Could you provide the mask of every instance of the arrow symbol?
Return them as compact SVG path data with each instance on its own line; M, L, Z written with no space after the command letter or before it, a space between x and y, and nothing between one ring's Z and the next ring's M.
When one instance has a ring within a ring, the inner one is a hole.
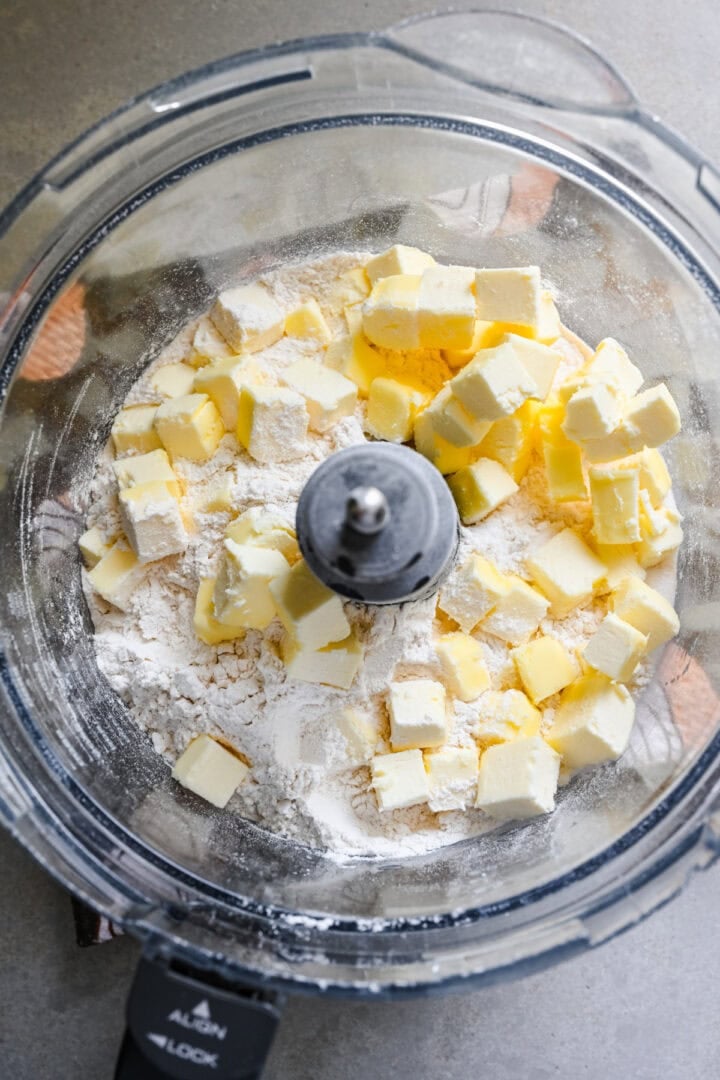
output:
M167 1037L163 1035L152 1033L148 1033L147 1038L157 1046L160 1048L165 1049L167 1042Z
M209 1020L211 1017L208 1001L203 999L192 1011L192 1015Z

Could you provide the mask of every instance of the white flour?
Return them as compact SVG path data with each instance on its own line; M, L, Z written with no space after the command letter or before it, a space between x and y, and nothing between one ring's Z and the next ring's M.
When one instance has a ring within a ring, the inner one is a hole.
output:
M265 634L250 630L244 639L210 647L197 640L192 623L197 580L215 571L229 514L203 512L202 505L221 478L231 478L236 513L260 504L294 522L295 506L304 482L320 461L334 450L364 441L362 404L355 415L340 422L326 437L308 437L306 456L289 463L265 466L252 460L229 434L215 456L205 464L182 461L175 466L188 483L187 503L196 524L186 553L150 564L126 614L109 607L87 586L86 592L96 630L95 645L100 668L141 727L149 732L156 750L171 764L193 738L202 731L225 737L252 762L251 779L241 786L228 808L273 830L340 854L408 855L485 831L487 819L477 810L433 814L425 807L380 815L369 782L369 769L348 767L347 747L334 719L345 705L358 705L376 716L382 740L388 733L382 702L390 679L399 675L440 675L433 649L435 599L410 605L370 609L347 603L347 614L366 646L365 663L349 692L288 679L277 651L281 628L273 624ZM566 524L588 528L587 512L548 505L541 467L532 466L519 492L484 522L463 531L460 559L473 550L481 551L503 571L521 570L527 552ZM313 295L326 307L339 273L357 264L358 256L341 255L266 278L284 308ZM120 528L111 451L105 448L91 487L88 521L109 535ZM586 641L607 609L604 601L558 622L547 619L542 626L574 648ZM269 377L299 357L321 351L314 342L286 338L255 357ZM506 644L480 634L495 690L519 686ZM130 402L155 400L147 377L160 364L180 359L189 353L191 326L155 362L129 395ZM477 705L456 702L450 744L472 745L470 731L477 717ZM580 363L580 356L568 345L558 378ZM344 331L339 311L331 321L335 332ZM550 700L545 711L548 722L555 702Z

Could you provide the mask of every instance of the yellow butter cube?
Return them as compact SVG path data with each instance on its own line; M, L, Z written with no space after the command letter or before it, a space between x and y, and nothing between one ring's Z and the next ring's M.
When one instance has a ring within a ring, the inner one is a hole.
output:
M549 605L547 599L539 592L515 574L504 575L503 581L505 588L492 611L483 620L479 629L513 646L520 645L527 641L536 630L547 612Z
M535 707L523 691L513 689L504 691L490 691L484 694L478 704L478 718L472 733L479 745L484 747L513 739L519 736L531 736L540 734L542 718L540 710Z
M398 275L379 279L374 285L370 295L363 305L363 331L369 341L376 345L397 351L416 350L421 346L418 306L421 279L420 275Z
M501 343L506 334L505 324L487 322L480 320L476 320L472 339L470 345L463 349L443 349L443 357L451 368L456 369L463 367L473 358L479 350L494 347Z
M225 339L215 327L211 320L207 316L200 319L192 340L192 348L187 362L195 368L199 368L209 363L213 360L233 356L233 351Z
M259 283L255 283L226 290L219 295L209 314L212 322L228 343L238 353L252 353L268 347L282 336L284 328L283 312L267 288Z
M301 338L311 338L326 344L332 340L332 334L318 303L315 299L311 299L299 305L285 317L284 331L287 336Z
M142 579L145 568L140 562L125 540L118 540L88 574L88 579L94 590L109 603L124 611L128 609L132 594Z
M459 449L478 445L490 429L490 422L477 420L452 393L450 386L444 386L430 403L425 411L426 421L428 417L432 423L435 434Z
M625 458L638 448L623 420L615 430L607 435L597 439L588 440L582 443L583 452L587 461L592 464L606 463Z
M172 776L183 786L220 809L224 808L241 783L245 780L250 771L246 763L220 742L207 734L202 734L193 740L177 761L172 771Z
M567 436L577 442L584 443L589 440L603 438L615 430L622 419L623 399L611 384L591 383L578 388L566 402L563 429Z
M438 749L426 751L423 756L429 784L428 806L434 812L440 812L466 809L472 804L476 791L479 768L478 752L476 747L455 747L445 746Z
M208 395L221 415L226 431L235 433L237 426L240 394L244 386L262 382L258 367L253 360L245 357L231 356L213 361L196 373L194 383L195 392Z
M539 417L539 427L549 493L552 499L557 502L565 502L585 500L588 494L580 447L565 436L561 426L564 415L564 409L560 404L547 405L543 407Z
M171 465L166 450L158 449L145 454L132 456L115 461L113 467L120 490L148 483L160 481L167 483L177 498L181 496L181 485Z
M275 600L271 591L272 583L290 569L287 561L278 550L246 544L239 544L228 538L223 543L224 552L216 582L214 596L214 607L216 618L228 626L265 630L277 613Z
M243 512L226 527L225 536L239 544L249 544L262 547L272 548L280 552L287 560L289 564L294 564L300 556L295 530L281 516L257 507L253 507Z
M546 737L548 744L560 754L565 765L573 770L618 759L626 748L634 722L635 708L632 698L626 688L599 674L590 674L581 677L565 691Z
M491 349L482 350L449 383L452 392L476 419L493 421L516 412L526 399L538 395L538 386L517 357L512 345L506 343Z
M639 564L634 546L629 544L625 545L607 545L596 543L595 548L597 555L606 567L606 585L608 590L614 589L625 577L634 576L644 579L646 575L645 569Z
M150 383L154 391L162 398L172 398L186 395L192 391L196 372L194 368L184 363L175 363L159 366L150 377Z
M304 358L297 361L282 372L281 377L285 384L304 398L309 417L309 425L312 430L322 433L328 430L342 418L353 414L357 401L357 387L349 378L330 368L309 358Z
M639 469L640 488L647 492L652 504L656 508L660 507L671 488L671 478L664 459L659 450L655 448L645 448L641 452L615 462L617 468Z
M436 433L434 425L434 418L424 410L416 418L413 434L416 450L425 457L444 475L455 472L471 463L476 453L476 447L462 448L454 446Z
M216 585L216 577L206 577L200 581L196 597L193 622L194 631L198 638L206 644L213 645L243 637L245 633L244 628L229 626L222 623L215 617L214 596Z
M476 302L472 287L474 282L474 270L468 267L438 266L425 269L422 274L417 304L420 344L425 348L463 349L471 345L475 329Z
M429 794L429 783L421 749L410 749L402 752L378 755L371 760L371 781L377 797L379 809L383 812L401 809L427 802Z
M389 687L388 708L390 723L390 739L393 750L439 747L447 740L447 725L445 688L441 683L428 679L410 679L402 682L391 682Z
M603 620L584 648L583 655L585 662L614 681L626 682L630 679L647 649L647 637L630 624L611 612Z
M548 813L554 809L560 762L560 756L539 736L530 736L491 746L481 755L476 806L492 817L500 819L521 819Z
M382 356L374 349L361 330L336 340L328 348L324 357L327 366L345 376L355 383L361 396L367 397L373 381L384 374L386 365Z
M399 275L420 275L427 268L436 265L433 257L417 248L398 244L375 256L371 257L365 266L365 272L372 285L383 278Z
M375 438L398 443L406 442L412 437L414 424L419 411L427 403L427 396L411 386L405 385L393 379L380 377L373 380L369 387L366 420L366 431Z
M606 466L591 466L588 472L593 515L593 529L597 541L602 544L629 544L640 540L639 507L639 469L621 468Z
M475 285L477 300L477 313L479 318L486 321L508 323L537 329L540 319L542 289L540 283L540 272L538 267L521 267L515 268L481 269L477 271Z
M161 447L160 439L154 424L158 405L136 405L124 408L119 411L112 425L111 434L115 452L119 454L133 451L144 454Z
M637 547L638 560L643 568L647 568L655 566L680 546L684 537L678 514L666 507L662 507L654 514L652 533L643 531L643 521L641 517L641 540Z
M660 384L640 393L630 400L625 412L624 423L629 435L633 449L639 450L643 447L655 448L665 443L680 431L681 425L679 410L666 385Z
M215 452L225 433L223 422L219 412L207 395L195 393L167 401L158 408L155 420L156 431L164 447L173 461L178 458L186 458L198 461L208 460Z
M109 552L111 545L107 543L103 535L97 527L92 527L80 536L78 543L86 568L91 569Z
M506 470L497 462L487 458L483 458L448 477L448 483L458 508L461 519L465 525L473 524L483 519L520 489Z
M502 344L510 344L519 360L536 384L538 400L545 401L549 394L559 365L560 357L558 352L539 342L531 340L519 335L508 333L502 339Z
M121 490L119 497L119 509L124 531L131 546L141 563L148 562L183 552L187 546L188 538L182 514L176 495L176 484L158 480Z
M678 616L669 601L654 589L636 577L628 577L620 583L611 595L611 602L614 613L641 633L647 637L647 651L649 652L666 643L678 633L680 624Z
M375 718L355 708L348 707L341 710L337 718L337 725L345 740L347 761L352 765L364 765L374 756L379 740L378 726Z
M344 641L351 631L340 597L329 589L313 575L305 561L301 559L286 573L270 583L270 590L277 606L277 612L288 633L303 647L311 649L320 649L332 642Z
M485 664L482 645L476 639L465 633L456 632L442 635L434 648L440 661L446 686L452 695L464 702L469 702L474 700L490 687L490 677Z
M541 407L537 401L528 400L513 414L495 421L479 445L478 452L482 457L490 458L500 463L517 483L521 480L529 467L536 440L537 423Z
M304 453L309 417L304 398L294 391L286 388L268 387L245 385L241 390L238 408L237 436L239 441L255 460L265 463L289 461L299 457Z
M500 574L494 565L482 556L474 555L453 570L441 588L438 601L438 608L456 622L465 633L469 633L482 619L486 617L508 590L508 583L505 576Z
M551 292L543 289L540 296L538 322L534 332L535 340L545 344L549 344L557 340L562 335L562 327L559 314Z
M626 397L632 397L638 390L644 381L642 373L630 360L626 352L618 342L611 338L607 338L601 341L592 357L585 366L583 374L590 379L596 379L613 386Z
M591 599L593 593L602 583L606 575L606 567L578 535L571 529L565 528L527 558L527 566L534 581L551 601L551 614L557 618L562 618L575 608Z
M362 332L362 309L361 304L355 304L344 308L343 313L348 331L351 336Z
M343 689L349 689L362 663L365 650L353 631L344 640L331 643L318 650L309 649L297 643L293 637L286 635L281 644L281 656L289 676L303 682L328 685Z
M580 673L578 663L561 642L549 636L542 636L512 650L512 657L523 685L531 701L536 705L562 690L577 678Z

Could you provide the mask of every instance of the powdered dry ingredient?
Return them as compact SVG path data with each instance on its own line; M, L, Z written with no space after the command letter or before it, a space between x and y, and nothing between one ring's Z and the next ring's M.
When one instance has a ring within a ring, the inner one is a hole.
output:
M378 609L346 604L348 617L365 644L365 662L349 692L289 679L278 653L280 625L211 648L198 640L192 627L198 579L216 572L229 515L204 510L208 497L221 481L230 480L235 512L262 505L294 524L295 508L304 483L319 462L337 449L364 442L362 402L354 415L341 421L326 436L308 436L304 456L290 462L266 465L253 461L228 434L208 463L177 461L176 470L187 482L186 504L196 522L186 552L149 565L126 613L110 607L86 585L86 594L94 622L97 663L140 727L149 732L155 749L171 764L195 736L203 732L225 737L252 762L251 778L242 785L228 807L274 831L337 853L394 856L418 853L488 830L488 820L478 810L433 814L425 806L379 814L367 767L351 768L345 740L335 719L348 704L358 706L375 717L381 742L388 736L383 700L389 681L397 676L441 676L434 650L435 599ZM459 558L480 551L503 571L520 571L527 553L568 523L583 532L590 528L589 511L577 504L565 507L549 504L541 465L531 467L517 494L480 524L462 530ZM347 332L340 307L332 307L339 277L364 257L343 252L325 260L273 273L264 278L285 310L314 295L325 310L334 333ZM120 529L111 449L102 452L90 487L87 521L109 536ZM602 599L560 621L545 619L541 627L574 649L587 641L607 609ZM301 356L320 356L322 347L310 339L285 338L253 358L269 379ZM159 365L189 356L195 324L186 328L150 367L129 394L128 403L157 400L149 377ZM495 690L520 686L506 644L480 633ZM477 704L455 703L450 745L473 745L471 730L477 720ZM564 343L558 382L583 361L572 343ZM549 724L555 702L550 699L543 713Z

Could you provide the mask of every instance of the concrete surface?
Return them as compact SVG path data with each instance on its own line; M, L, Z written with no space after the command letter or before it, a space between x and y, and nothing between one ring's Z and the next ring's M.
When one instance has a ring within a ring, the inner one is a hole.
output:
M385 1080L458 1080L488 1074L495 1080L603 1080L610 1076L640 1080L704 1080L720 1075L720 1027L717 1022L716 972L720 969L720 940L714 919L720 892L720 866L696 878L680 898L625 936L595 952L521 982L458 997L393 1004L357 1004L301 999L291 1001L266 1074L269 1080ZM233 3L229 0L123 0L76 0L70 5L51 0L0 3L0 202L4 202L50 157L81 130L139 90L214 58L278 38L382 25L431 6L430 0L362 0L354 5L316 0ZM105 1080L110 1077L122 1026L123 1003L137 956L137 946L126 939L83 952L75 947L69 900L12 842L0 835L0 1076L9 1080ZM720 21L716 0L635 0L524 0L524 10L563 21L590 38L630 77L643 101L719 162L720 132L717 125L717 58L720 53ZM492 6L511 9L517 5L494 0Z

